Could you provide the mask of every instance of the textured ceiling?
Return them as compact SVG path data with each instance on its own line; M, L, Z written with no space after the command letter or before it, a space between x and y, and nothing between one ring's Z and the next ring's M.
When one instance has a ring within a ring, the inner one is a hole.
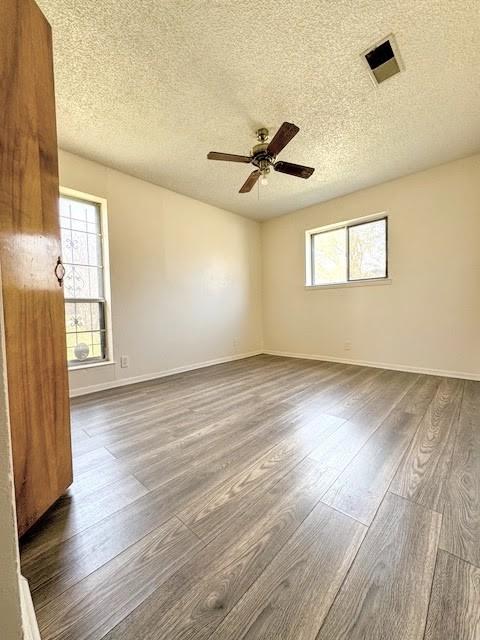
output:
M265 219L480 150L480 0L261 0L38 0L54 30L57 103L60 147L184 194L257 219ZM278 158L317 167L313 177L306 181L275 172L267 185L243 195L237 192L252 168L248 165L206 161L209 150L248 154L257 126L267 126L273 131L285 120L296 123L302 130ZM377 88L373 86L359 54L392 31L395 35L406 70Z

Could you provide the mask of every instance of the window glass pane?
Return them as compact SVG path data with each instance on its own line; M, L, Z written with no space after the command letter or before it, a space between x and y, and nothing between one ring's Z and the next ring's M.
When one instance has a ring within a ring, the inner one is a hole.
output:
M89 280L90 292L90 297L97 298L103 298L104 293L103 290L103 274L101 269L94 267L87 268Z
M353 226L348 228L349 236L349 272L350 280L356 280L386 277L386 219L380 220Z
M313 276L313 284L317 285L337 283L346 281L346 233L345 228L341 228L316 234L312 237L312 242L313 262L312 266Z
M76 266L65 264L65 271L64 286L66 298L89 298L94 299L103 298L103 286L102 269L96 267L80 266Z
M97 234L90 234L90 232L87 236L88 248L88 264L94 266L102 266L101 240L101 237Z
M89 333L80 333L74 336L69 336L67 342L67 356L69 364L73 365L96 360L102 360L105 358L104 339L104 333L95 332Z
M70 229L63 226L65 218L61 218L61 232L62 254L62 258L63 262L68 264L72 263L73 259L73 251L72 232Z
M81 220L72 217L71 220L71 229L79 231L86 232L87 230L87 224L85 220Z
M67 216L61 215L60 219L60 223L62 230L65 229L71 229L71 220L69 216Z
M88 233L62 228L62 240L63 262L68 264L102 266L101 253L101 237L97 234Z
M105 356L105 332L103 302L98 302L94 303L86 302L78 303L67 301L65 304L66 338L68 358L71 363L80 363L85 360L98 359L103 359Z
M84 232L78 231L71 231L71 238L70 240L72 248L72 263L77 264L84 265L88 265L88 234Z
M61 217L65 217L66 219L70 219L71 215L70 208L70 203L71 201L64 197L60 197L60 215Z
M69 363L75 365L87 361L106 358L106 346L104 312L104 292L100 206L95 203L62 196L60 200L60 219L63 261L65 266L64 286L67 352Z
M70 302L65 302L66 328L67 333L73 332L97 330L104 329L101 325L100 303L94 303L84 302L80 303Z
M103 298L103 282L100 213L99 207L93 203L72 199L62 196L60 200L60 216L63 262L66 268L65 282L65 298L89 298L94 299Z
M72 220L83 221L81 222L86 222L87 219L86 214L86 207L89 206L86 202L71 199L69 202L70 206L70 213Z

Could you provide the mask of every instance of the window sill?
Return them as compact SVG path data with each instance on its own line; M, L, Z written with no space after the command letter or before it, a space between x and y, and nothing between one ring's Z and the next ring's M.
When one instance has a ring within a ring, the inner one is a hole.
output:
M342 283L329 284L321 285L305 285L305 290L335 289L340 288L361 287L368 286L377 286L388 285L392 284L392 280L389 278L383 278L379 279L375 279L359 281L355 281Z
M117 363L113 360L109 360L107 361L95 362L76 365L72 365L68 366L68 371L70 372L79 370L83 370L89 368L99 367L111 365L115 365Z

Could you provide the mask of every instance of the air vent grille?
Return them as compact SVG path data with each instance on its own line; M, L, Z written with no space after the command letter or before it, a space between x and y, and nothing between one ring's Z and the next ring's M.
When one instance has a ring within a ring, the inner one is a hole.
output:
M397 74L401 71L401 67L397 47L393 35L392 34L362 54L366 62L372 78L376 84L380 84L389 78Z

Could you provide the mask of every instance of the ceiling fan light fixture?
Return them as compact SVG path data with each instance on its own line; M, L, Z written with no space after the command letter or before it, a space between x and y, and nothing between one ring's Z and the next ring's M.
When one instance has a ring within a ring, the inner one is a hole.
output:
M270 172L269 160L261 160L260 163L260 170L261 172L260 183L263 187L264 186L268 185L268 175Z

